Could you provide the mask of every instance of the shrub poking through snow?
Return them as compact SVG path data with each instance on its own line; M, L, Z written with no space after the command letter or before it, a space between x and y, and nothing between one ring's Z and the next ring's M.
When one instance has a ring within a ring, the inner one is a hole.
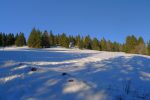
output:
M73 79L69 79L68 82L73 82L74 80Z
M23 65L23 63L19 63L19 65Z
M31 71L37 71L37 68L33 67L32 66Z
M63 74L62 72L62 76L64 76L68 74L64 72Z

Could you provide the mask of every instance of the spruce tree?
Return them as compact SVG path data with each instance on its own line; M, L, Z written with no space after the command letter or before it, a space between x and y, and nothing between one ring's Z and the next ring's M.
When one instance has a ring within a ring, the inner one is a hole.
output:
M2 45L2 33L0 33L0 48Z
M60 45L64 47L69 48L69 40L65 33L64 32L61 36L61 40Z
M83 49L84 48L83 45L84 47L83 39L80 39L80 43L79 41L78 46L79 49Z
M11 46L15 44L15 38L13 33L9 33L6 38L7 38L7 46Z
M21 46L25 46L26 44L26 40L24 35L25 34L20 32L18 35L18 32L16 36L15 39L16 37L15 45L20 47Z
M135 53L141 54L145 54L146 52L146 48L144 40L142 37L139 37L138 42L136 48L136 52Z
M100 50L99 42L97 38L94 38L92 42L92 49L95 50Z
M15 39L16 37L15 44L17 46L23 46L20 44L20 40L21 40L18 34L18 32L16 36Z
M137 38L133 35L131 36L127 36L126 41L126 52L129 53L136 53L136 46L138 45Z
M22 42L23 40L23 45L26 45L26 39L24 35L24 33L22 33L21 36Z
M113 45L111 41L109 40L107 41L106 42L106 51L113 51L112 48L113 50Z
M79 35L77 36L76 37L76 45L79 49L83 49L84 47L83 37L79 37L81 36Z
M84 42L84 48L87 49L92 49L92 47L91 42L92 44L91 39L89 35L85 37Z
M75 45L76 46L79 48L79 46L81 39L81 38L79 34L75 37L75 42L76 40Z
M41 42L42 48L49 48L50 46L50 44L49 35L47 31L44 31L44 34L43 32Z
M150 54L150 41L148 41L147 49L148 53L149 56Z
M56 44L55 43L55 39L54 35L52 31L50 31L50 37L49 35L50 44L51 46L55 46Z
M106 51L107 49L107 41L105 39L106 38L101 39L100 44L100 46L102 51Z
M40 30L35 30L37 29L33 28L30 34L28 41L28 46L32 48L41 48L41 34Z
M18 38L19 34L17 33L16 32L15 40Z
M112 50L112 51L116 51L114 52L119 51L120 51L121 47L121 45L119 43L115 42L111 45L113 45Z
M71 42L74 46L76 43L76 41L74 37L75 36L69 35L69 42Z
M2 35L2 45L3 47L7 46L7 36L4 32Z
M60 40L59 42L60 38L59 40L60 36L61 35L57 34L54 36L54 42L55 46L61 45L60 44Z

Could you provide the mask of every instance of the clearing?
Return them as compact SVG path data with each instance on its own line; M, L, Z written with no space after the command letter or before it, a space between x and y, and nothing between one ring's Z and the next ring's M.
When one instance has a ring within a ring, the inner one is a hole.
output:
M61 48L34 49L30 49L27 47L18 48L14 47L8 47L3 50L3 48L0 48L0 100L150 100L150 57L146 56L131 54L127 54L120 52L111 52L88 50L71 49Z

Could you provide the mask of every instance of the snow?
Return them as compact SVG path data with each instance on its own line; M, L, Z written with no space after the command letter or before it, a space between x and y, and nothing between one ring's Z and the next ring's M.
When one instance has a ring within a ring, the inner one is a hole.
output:
M110 52L89 50L69 49L59 47L55 48L37 49L31 49L27 47L7 47L5 48L0 48L0 100L150 100L150 57L148 56L133 54L126 54L122 52ZM37 68L37 71L31 71L31 68Z

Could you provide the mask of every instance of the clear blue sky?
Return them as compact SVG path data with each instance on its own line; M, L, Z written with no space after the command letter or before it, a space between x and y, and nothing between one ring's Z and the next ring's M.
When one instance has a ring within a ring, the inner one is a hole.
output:
M150 0L0 0L0 32L11 32L15 33L20 32L24 32L26 36L29 36L30 31L34 27L38 28L42 30L49 30L47 31L53 30L54 33L60 33L64 32L68 34L72 34L75 35L79 33L80 34L84 35L88 34L92 36L92 37L96 37L100 38L104 37L113 41L115 40L119 42L124 42L125 37L128 35L133 34L137 36L143 36L146 41L150 39Z

